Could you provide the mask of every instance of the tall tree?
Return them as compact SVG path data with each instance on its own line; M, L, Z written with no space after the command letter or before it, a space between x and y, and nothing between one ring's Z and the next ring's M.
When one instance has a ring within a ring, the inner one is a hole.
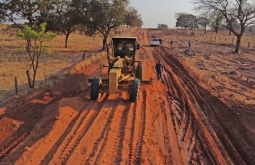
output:
M47 14L47 30L50 30L56 32L60 32L64 34L65 36L65 48L69 47L68 46L68 41L69 35L77 30L77 26L78 22L76 18L76 14L74 8L73 8L69 5L72 3L68 0L61 0L52 4L51 10L46 13L43 16L45 17Z
M0 6L1 16L4 17L4 20L13 24L13 25L9 27L16 28L23 30L23 28L24 24L35 30L38 28L40 23L38 22L38 18L49 9L51 4L53 0L2 0ZM27 37L27 49L31 49L31 39Z
M128 0L76 0L73 5L79 12L78 16L77 17L81 22L82 24L86 26L86 34L90 36L94 35L96 31L100 33L103 37L103 43L102 50L105 50L105 45L107 41L108 36L111 31L112 30L123 24L124 24L127 6L128 6L129 2Z
M232 33L231 29L230 28L231 26L233 30L237 30L239 28L239 24L237 20L233 17L231 17L229 23L226 19L225 23L226 22L224 26L227 27L225 28L229 30L229 35L233 34Z
M218 33L219 27L221 25L222 25L224 18L221 12L219 11L213 11L209 13L209 16L211 21L209 25L211 27L212 27L216 34Z
M175 16L177 18L176 27L182 27L180 28L184 27L186 30L186 28L190 28L191 29L199 27L197 25L197 20L196 16L192 15L193 14L180 13L176 13Z
M131 6L132 7L128 7L125 17L125 23L127 26L134 27L140 27L144 24L143 23L141 16L135 8Z
M17 26L18 28L22 30L23 26L22 24L26 24L30 26L31 28L35 28L39 25L37 21L39 16L40 16L43 11L47 11L50 4L51 4L51 0L3 0L0 4L0 15L4 18L6 22L10 22Z
M216 10L217 11L221 12L227 22L228 28L236 37L237 39L236 41L235 52L238 53L240 52L241 39L246 28L248 26L255 23L255 2L251 0L192 0L195 6L195 10L198 11L207 11L207 12ZM234 29L232 23L231 24L231 19L233 19L237 20L239 25L240 25L240 28L236 29Z
M181 27L181 29L184 28L182 27L187 28L183 26L185 26L184 19L183 15L186 15L186 13L175 13L175 17L177 21L176 22L176 27Z
M206 30L207 26L208 25L210 21L207 14L205 13L204 13L199 17L198 17L197 21L199 25L201 25L204 29L204 34L206 34Z

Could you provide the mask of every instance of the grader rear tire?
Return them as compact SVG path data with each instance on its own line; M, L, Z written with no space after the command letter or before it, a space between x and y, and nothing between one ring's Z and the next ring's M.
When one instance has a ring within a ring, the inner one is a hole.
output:
M91 100L97 100L99 95L100 86L102 82L100 78L96 77L95 76L92 80L91 84L90 95Z
M132 102L136 102L138 99L140 84L140 80L136 78L132 80L130 88L130 101Z
M139 62L136 70L136 78L140 79L141 81L143 78L143 63L141 62Z

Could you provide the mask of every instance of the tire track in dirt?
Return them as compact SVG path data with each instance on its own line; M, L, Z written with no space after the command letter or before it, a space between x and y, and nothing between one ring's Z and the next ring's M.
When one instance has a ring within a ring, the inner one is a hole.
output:
M133 105L135 104L131 105L130 113L131 113L130 117L129 117L131 120L132 125L130 129L131 131L129 141L129 145L128 143L129 149L128 164L131 164L132 162L133 154L133 149L134 141L135 137L134 139L135 134L134 136L135 129L135 125L136 121L135 123L136 119L135 121L136 117L136 105L138 104Z
M123 116L126 111L127 111L129 106L126 106L126 102L121 98L119 98L118 102L114 105L112 111L111 111L106 123L105 129L102 131L100 137L96 140L100 142L98 144L93 147L92 152L88 155L90 155L85 164L100 164L102 160L104 162L113 160L113 162L116 155L116 147L118 147L119 143L114 139L111 137L120 137L121 135L119 131L121 127L121 125L123 125L121 120L120 120L119 116ZM105 160L102 158L105 154L111 159ZM114 123L120 123L119 125L115 125ZM110 149L113 148L113 150Z
M196 136L194 136L195 131L196 127L195 128L193 118L191 112L191 108L189 107L189 103L186 101L190 99L188 99L185 94L181 93L179 96L180 99L176 99L176 97L172 97L172 95L169 96L173 99L175 99L176 102L179 102L180 107L175 107L172 109L176 109L180 112L177 113L180 115L179 120L177 118L177 123L179 123L175 125L178 126L181 131L181 135L179 135L180 143L180 145L182 149L182 153L185 154L185 147L188 147L190 154L191 154L190 159L191 160L186 160L184 161L189 161L193 164L203 164L202 161L201 151L200 147L196 147L196 149L193 149L194 145L199 146L199 143L197 142L195 143L194 140ZM167 83L167 86L173 86L170 88L175 89L179 90L178 89L178 87L176 83L173 83L176 85L174 85ZM212 160L210 154L208 154L208 158L212 161L210 162L214 162L213 158ZM168 76L164 76L165 78ZM172 103L170 100L170 104ZM170 74L169 71L168 74ZM171 77L173 77L172 74Z
M73 151L77 146L82 137L86 132L89 128L98 114L100 112L98 111L92 111L91 109L99 108L103 106L109 96L110 95L106 95L100 103L96 102L91 102L87 105L85 109L88 109L88 111L83 110L74 118L70 124L70 127L63 133L59 139L48 153L41 162L41 164L50 164L51 161L54 160L60 164L66 162L68 158L72 153ZM83 121L86 119L87 123Z
M185 110L181 113L183 114L181 118L182 118L181 124L182 128L181 144L179 145L184 145L186 140L187 140L188 134L191 134L190 129L192 127L190 127L192 123L196 123L196 127L200 125L200 132L197 133L203 132L203 137L199 139L204 141L202 141L202 143L207 145L202 145L205 147L209 147L211 151L210 151L209 155L207 155L211 162L212 163L220 164L224 162L224 160L228 160L228 158L223 158L223 154L219 154L222 153L218 150L219 146L219 144L217 148L216 146L217 146L214 140L213 141L211 136L211 138L205 136L209 134L208 132L206 133L202 131L205 131L204 127L206 127L211 129L209 125L205 126L204 125L204 123L208 123L205 121L207 120L203 113L199 115L203 117L203 122L196 119L194 121L195 115L196 117L194 110L195 109L198 111L200 108L198 104L195 99L191 98L193 94L186 94L189 88L188 89L186 85L191 83L189 79L189 78L184 79L183 77L184 75L178 70L180 69L168 59L163 56L163 61L167 62L168 66L170 64L171 67L174 71L179 77L180 78L177 78L185 88L185 92L180 85L176 84L183 93L181 97L181 101L180 102L183 110ZM194 162L198 163L201 162L200 153L196 153L192 152L191 163L195 164ZM190 102L186 102L191 99L194 105L195 102L196 106L192 108L192 104ZM171 74L171 77L177 77L171 73L169 67L168 69L168 73ZM160 53L157 53L154 55L158 57L156 58L162 58L156 55ZM157 52L162 50L161 49L163 48L156 50ZM192 112L194 117L191 118L191 114ZM203 123L203 126L201 126L201 123ZM203 149L207 151L207 148Z
M115 161L113 162L119 163L121 162L123 158L123 154L124 140L126 136L126 130L125 128L127 124L128 118L128 113L130 112L130 108L131 104L129 104L124 110L124 111L121 116L120 121L119 127L120 125L118 132L119 130L119 141L116 143L118 143L117 152L119 154L116 154L115 159Z
M9 139L8 139L1 144L3 145L0 145L0 163L2 159L7 155L21 143L29 134L29 132L26 132L21 135L17 137L12 137Z
M61 155L64 155L64 158L62 158L61 164L66 164L69 158L73 153L76 148L77 147L84 136L90 128L97 117L101 111L101 110L106 102L108 97L109 97L109 94L107 94L103 100L103 102L97 103L99 102L95 102L98 104L93 104L96 106L94 106L90 109L89 110L88 115L86 115L86 116L82 122L82 124L77 132L78 132L74 138L72 140L65 151L67 151L65 154L65 152ZM90 114L91 112L91 116Z
M132 120L127 122L130 123L132 123L132 126L130 128L130 134L128 146L129 146L128 157L127 165L128 164L140 164L143 162L142 157L143 139L145 131L145 127L146 109L145 101L146 99L146 91L140 91L139 98L139 100L131 105L129 118Z
M100 160L100 155L104 152L105 148L108 138L108 136L111 130L110 129L110 125L111 125L113 120L112 119L115 112L117 108L116 105L111 112L109 117L106 121L105 127L103 131L102 130L100 137L96 140L100 143L95 143L98 144L94 146L91 153L88 155L90 155L88 159L87 159L85 164L98 164ZM93 159L95 162L97 163L93 163ZM119 102L118 103L119 105Z
M163 98L161 103L160 101L160 108L159 113L160 111L160 115L159 115L161 119L160 118L162 125L163 141L164 144L163 149L164 163L167 164L174 164L173 155L171 146L171 142L169 134L170 132L168 122L167 111L165 103L167 103ZM170 115L170 112L169 113Z
M213 134L214 139L219 146L219 148L223 147L223 145L226 149L227 150L221 152L226 152L226 158L230 162L232 161L237 162L240 164L245 164L244 162L245 160L247 164L254 164L255 162L249 154L245 153L245 149L247 151L248 149L240 142L242 141L237 141L229 136L230 134L231 133L226 134L226 132L229 132L228 129L232 130L230 129L232 128L226 128L226 126L220 122L220 121L215 114L211 104L207 101L205 97L202 96L198 89L199 89L197 84L196 83L190 76L185 76L189 74L183 73L185 74L180 74L184 77L182 79L185 81L189 80L189 84L190 83L188 87L192 87L194 88L189 88L194 97L194 98L200 106L201 107L201 111L197 111L202 113L201 116L207 116L206 120L210 122L210 129L212 136ZM166 52L165 47L162 51ZM171 61L172 61L176 60L172 58ZM231 155L231 158L227 155ZM203 137L200 139L204 139ZM239 144L239 147L235 147L238 146Z
M244 163L240 156L231 143L224 131L219 131L222 129L220 125L217 121L217 119L214 115L212 109L205 99L201 95L196 86L197 86L192 80L192 78L186 73L180 70L176 63L174 63L174 58L169 59L171 56L166 57L167 53L163 46L155 51L159 52L163 52L166 56L158 56L157 53L154 54L156 58L160 58L168 64L174 70L175 74L179 74L178 75L182 85L186 88L184 92L186 96L191 102L188 102L188 107L187 105L188 110L192 113L192 120L196 125L199 129L198 128L197 134L201 142L207 145L203 145L203 150L209 150L209 159L212 158L210 163L217 163L215 164L224 163L233 163L233 159L237 161L241 164L245 164ZM226 139L222 139L221 138L222 142L219 140L215 131L218 131L219 135L224 135L222 136ZM219 149L223 147L223 143L227 144L225 146L225 150ZM230 158L230 153L235 156ZM204 128L206 128L212 133L210 133ZM168 72L171 73L171 70L168 69ZM179 85L180 89L183 89L180 87ZM198 118L196 117L201 116Z
M171 114L170 106L168 104L167 96L166 98L165 95L160 98L162 99L157 100L161 105L160 104L160 109L156 111L157 115L157 116L153 118L152 125L150 126L154 127L154 132L156 131L159 139L154 139L158 142L156 142L152 140L146 141L146 143L157 145L161 145L157 147L159 149L157 153L161 162L161 164L177 164L179 165L184 164L177 138L174 128L173 121ZM152 53L156 47L152 47L148 44L147 46L142 47L141 51L143 55L142 58L145 63L145 66L149 69L146 69L148 73L152 73L152 74L147 74L151 76L155 72L155 65L151 65L153 60L156 65L157 60L154 57ZM150 32L146 31L144 31L146 37L144 42L149 43L149 37L151 36ZM146 105L150 105L151 103L147 99L154 100L155 98L149 96L149 98L146 98ZM175 91L179 96L181 92L175 88L171 88ZM152 163L154 162L147 158L146 163L150 164L154 164ZM147 147L145 147L145 151L144 152L151 154ZM157 85L162 86L157 82L153 81L152 87L155 82L156 87ZM147 132L146 136L150 136L152 133ZM154 110L153 108L152 112L155 113ZM147 119L146 120L150 123ZM172 79L168 79L171 80L170 83ZM165 85L167 85L166 82ZM172 92L167 92L170 93Z
M54 156L61 157L69 144L74 137L81 125L85 117L88 115L89 111L81 111L72 121L70 124L70 127L63 133L55 144L51 149L45 156L42 160L40 164L47 164L51 161ZM91 102L84 108L87 109L91 109L91 108L95 103L96 102ZM60 151L59 155L58 153L57 155L57 151Z
M142 91L142 102L141 109L140 107L141 112L139 116L141 117L140 122L141 120L139 131L138 141L137 142L135 151L134 156L135 157L133 162L135 163L133 164L141 164L142 162L141 158L142 154L142 152L143 146L142 148L143 139L145 131L145 127L146 111L146 91Z

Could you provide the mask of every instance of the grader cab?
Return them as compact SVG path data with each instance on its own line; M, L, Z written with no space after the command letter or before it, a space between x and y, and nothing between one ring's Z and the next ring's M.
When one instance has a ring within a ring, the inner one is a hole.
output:
M111 94L115 94L118 93L119 87L123 89L128 90L129 96L129 100L132 102L136 102L138 98L140 85L141 82L148 82L147 80L143 80L143 62L135 60L136 51L140 49L140 44L137 43L137 37L112 37L112 54L110 55L109 51L108 46L106 46L107 50L108 65L101 64L100 67L108 67L108 79L102 79L98 77L94 77L94 78L89 80L90 85L91 83L90 94L91 100L97 100L99 96L99 93L103 93L103 92L107 91Z

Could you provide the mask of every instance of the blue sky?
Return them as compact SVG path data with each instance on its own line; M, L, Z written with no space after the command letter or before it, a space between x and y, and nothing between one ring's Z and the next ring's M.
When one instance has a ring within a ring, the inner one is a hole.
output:
M193 10L193 4L189 1L191 0L130 0L130 6L131 6L135 7L138 12L142 15L142 19L144 23L143 27L146 28L156 28L159 23L163 24L167 24L169 28L174 28L175 26L176 20L174 16L175 13L185 13L197 15Z

